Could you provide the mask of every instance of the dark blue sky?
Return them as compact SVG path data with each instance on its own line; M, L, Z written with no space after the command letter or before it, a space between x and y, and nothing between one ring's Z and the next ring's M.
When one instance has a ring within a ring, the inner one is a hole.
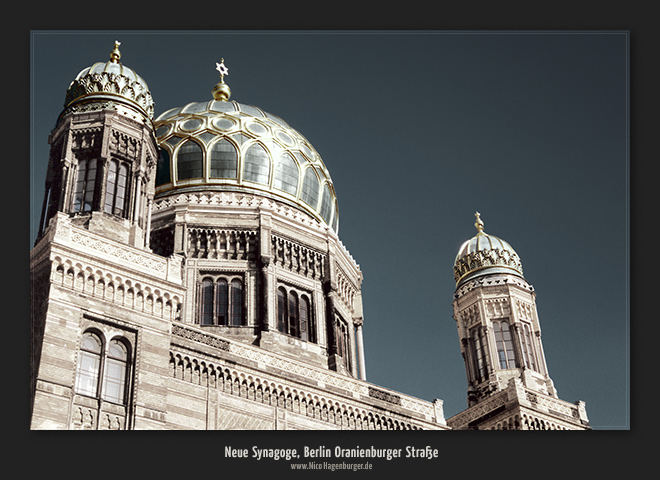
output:
M454 288L452 264L460 243L474 235L474 210L480 210L486 231L509 241L521 257L526 279L535 286L546 360L560 398L568 401L585 400L592 427L608 429L629 428L628 250L628 75L628 36L622 32L392 32L118 31L35 31L31 36L31 178L30 241L34 241L42 200L48 153L47 137L61 111L67 86L79 71L97 61L107 61L114 40L121 41L122 63L137 71L146 80L154 97L157 114L185 103L210 99L217 76L214 63L223 56L231 74L226 78L235 101L258 106L283 118L314 145L331 173L340 205L339 236L363 270L364 330L368 381L429 400L443 398L447 418L466 407L466 380L451 305Z

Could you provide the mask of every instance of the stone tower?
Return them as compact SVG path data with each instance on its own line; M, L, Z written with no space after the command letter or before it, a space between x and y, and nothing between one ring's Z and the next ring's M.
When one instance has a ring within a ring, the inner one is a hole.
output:
M536 294L533 287L524 279L521 261L514 249L506 241L484 232L484 224L477 211L475 226L478 233L460 247L454 266L454 275L456 283L453 305L461 351L465 364L468 383L468 409L448 420L448 424L457 429L580 429L589 428L584 403L571 404L560 400L548 371L541 339L541 332L536 306Z

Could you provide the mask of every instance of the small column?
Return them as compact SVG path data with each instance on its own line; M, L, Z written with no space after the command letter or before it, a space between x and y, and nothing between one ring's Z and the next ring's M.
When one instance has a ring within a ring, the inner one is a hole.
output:
M363 319L361 318L357 318L353 320L356 327L357 347L357 352L359 368L359 378L364 381L366 381L366 374L365 361L363 339L362 331Z
M145 248L149 249L150 241L151 218L152 202L153 201L150 197L147 201L147 209L146 230L145 234L144 243Z

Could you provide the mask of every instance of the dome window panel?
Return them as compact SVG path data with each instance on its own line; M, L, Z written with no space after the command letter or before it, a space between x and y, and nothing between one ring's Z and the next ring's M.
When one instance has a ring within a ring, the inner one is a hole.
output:
M236 108L233 102L229 102L213 100L209 106L209 110L220 112L235 112Z
M194 118L195 119L190 119L185 121L181 123L181 127L183 130L190 131L194 131L200 128L203 124L202 120Z
M330 189L328 184L326 183L323 188L323 193L321 201L320 213L325 222L329 224L332 212L332 201Z
M175 135L168 139L164 142L174 149L180 142L184 137L182 137L178 135Z
M276 135L278 139L288 146L292 146L295 144L292 138L288 135L282 131L278 131Z
M313 208L315 209L318 203L319 191L319 181L317 176L313 168L308 168L306 171L303 182L302 191L302 200Z
M232 129L235 125L235 123L233 120L226 118L217 118L212 121L212 125L216 128L224 131Z
M161 126L156 129L155 134L158 137L163 137L167 135L170 131L171 129L171 125L167 124Z
M262 145L256 143L249 147L245 155L243 163L243 180L264 184L268 184L270 169L270 159L268 153Z
M299 172L294 160L289 154L282 154L275 166L273 183L273 187L284 191L293 195L295 195L297 191L299 178Z
M188 139L179 149L177 155L177 176L178 180L184 180L189 179L202 178L203 153L200 145Z
M204 132L200 134L198 134L194 137L203 141L203 142L207 144L214 140L218 136L214 133L208 132Z
M247 128L250 132L256 135L268 135L269 133L268 129L262 125L254 122L250 122L252 123L248 123Z
M333 221L332 226L333 231L337 232L338 228L338 216L339 218L338 205L336 201L335 202L334 213L334 217Z
M181 107L177 107L168 110L160 115L157 119L158 120L162 120L173 116L177 114L181 111Z
M156 176L155 185L160 186L171 182L170 163L170 155L166 150L161 148L160 151L156 169Z
M213 144L209 152L210 162L210 178L226 178L235 179L237 176L237 162L238 154L235 146L226 139L223 139Z
M240 110L243 112L256 117L264 117L264 114L258 108L253 106L240 104Z

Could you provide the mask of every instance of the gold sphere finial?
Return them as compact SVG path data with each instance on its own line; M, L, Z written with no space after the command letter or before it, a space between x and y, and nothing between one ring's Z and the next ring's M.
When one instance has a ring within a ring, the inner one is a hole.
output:
M224 58L221 58L220 64L216 62L216 69L220 75L220 82L216 84L212 90L212 93L215 100L228 101L231 95L231 91L228 85L224 81L224 76L229 74L229 70L224 64Z
M115 63L119 63L120 57L121 59L121 54L119 50L119 46L121 45L121 42L117 41L114 42L114 47L111 53L110 54L110 58L111 62Z
M478 211L476 212L475 213L476 221L474 225L479 233L483 232L484 227L484 223L481 219L480 217L480 213Z

